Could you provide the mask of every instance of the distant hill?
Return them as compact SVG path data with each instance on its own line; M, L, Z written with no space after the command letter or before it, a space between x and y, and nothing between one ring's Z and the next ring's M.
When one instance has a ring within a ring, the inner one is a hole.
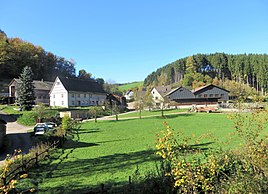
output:
M126 91L130 89L138 88L138 87L143 85L143 81L138 81L140 82L134 82L122 84L119 85L119 89L121 92Z
M217 83L219 79L224 82L226 80L233 80L233 81L248 85L250 87L254 87L257 91L261 91L264 95L268 90L268 54L235 54L215 53L213 54L198 54L179 59L160 68L148 75L144 81L144 86L163 85L182 85L186 87L193 88L212 83Z

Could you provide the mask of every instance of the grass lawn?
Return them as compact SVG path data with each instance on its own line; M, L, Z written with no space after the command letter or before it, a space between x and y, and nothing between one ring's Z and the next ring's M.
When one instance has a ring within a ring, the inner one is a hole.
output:
M13 116L14 117L14 121L17 120L17 122L23 125L30 126L32 126L36 124L36 115L35 111L18 111L19 106L11 105L0 105L0 110ZM59 113L58 110L54 109L46 109L45 116L48 117L55 116Z
M148 117L146 116L161 116L161 111L159 110L156 110L152 111L142 111L141 114L142 118L144 116ZM135 117L139 117L139 111L133 111L128 113L127 113L120 115L119 116L119 120L120 118ZM174 114L184 112L185 112L189 109L173 109L169 110L164 110L164 115L167 114L167 115L170 114ZM113 118L115 118L114 116Z
M39 193L66 193L83 192L92 187L99 186L102 182L106 185L113 185L113 187L127 183L128 176L132 176L138 165L141 174L150 170L155 170L155 161L159 160L155 153L156 134L164 129L163 122L166 121L177 131L181 130L188 135L199 135L207 132L211 132L214 138L210 139L204 139L202 143L207 143L207 146L217 147L221 145L224 149L236 147L242 141L230 134L233 132L232 121L228 119L226 114L214 113L209 114L205 113L193 113L187 114L170 115L166 118L158 117L139 119L112 121L100 121L97 123L91 122L83 123L78 137L75 135L73 140L69 140L66 145L65 149L61 150L50 160L44 161L42 165L31 172L28 181L30 178L38 180ZM225 145L220 141L230 140ZM220 142L216 143L217 138Z
M136 88L142 85L143 85L143 81L139 81L141 82L134 82L126 84L121 85L119 86L119 90L123 92L124 91L126 91L130 89Z

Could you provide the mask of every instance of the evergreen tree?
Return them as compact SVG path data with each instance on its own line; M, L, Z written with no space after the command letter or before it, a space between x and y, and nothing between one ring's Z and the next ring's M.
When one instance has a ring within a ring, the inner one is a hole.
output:
M33 82L33 75L32 71L30 67L26 66L23 70L20 76L20 82L18 83L17 92L17 97L16 101L20 106L23 110L31 110L32 106L34 103L35 98Z

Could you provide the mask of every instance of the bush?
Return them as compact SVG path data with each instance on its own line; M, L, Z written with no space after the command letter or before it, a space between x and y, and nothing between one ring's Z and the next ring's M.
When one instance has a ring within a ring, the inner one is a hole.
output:
M236 133L244 140L243 145L238 149L224 151L214 150L203 151L194 147L190 143L193 137L187 137L180 133L179 134L175 134L173 129L166 123L166 128L158 137L156 146L158 150L157 154L161 156L164 162L170 165L170 170L166 170L165 174L165 178L169 178L173 184L174 192L181 193L264 193L268 192L268 143L267 138L261 135L265 125L267 122L267 112L254 112L250 114L235 114L232 118L234 121ZM200 137L199 140L207 136L207 135Z

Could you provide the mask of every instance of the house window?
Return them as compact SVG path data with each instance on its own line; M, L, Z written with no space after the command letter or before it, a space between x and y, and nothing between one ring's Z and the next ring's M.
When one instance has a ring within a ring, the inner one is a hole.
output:
M98 101L96 101L97 106L98 105Z
M93 105L95 102L96 101L92 101Z
M224 94L221 94L221 98L225 97L224 96Z
M64 96L64 94L61 94L62 99Z
M55 98L55 94L53 94L53 98Z
M78 98L80 98L80 94L78 94Z
M84 98L86 98L86 94L84 94Z
M155 97L155 100L158 100L158 97Z
M89 98L93 97L92 96L92 94L89 94Z
M213 97L213 94L210 94L209 97Z
M60 82L58 81L57 80L56 85L60 85Z
M53 105L54 107L56 103L54 102L56 101L53 101Z
M152 93L154 94L154 90Z
M219 97L219 94L215 94L215 97Z
M74 106L74 101L72 101L72 105Z
M61 104L64 105L64 101L62 101Z
M207 98L207 94L204 94L204 97Z
M71 97L74 98L74 94L72 94Z
M198 95L198 98L201 98L202 96L203 95Z

